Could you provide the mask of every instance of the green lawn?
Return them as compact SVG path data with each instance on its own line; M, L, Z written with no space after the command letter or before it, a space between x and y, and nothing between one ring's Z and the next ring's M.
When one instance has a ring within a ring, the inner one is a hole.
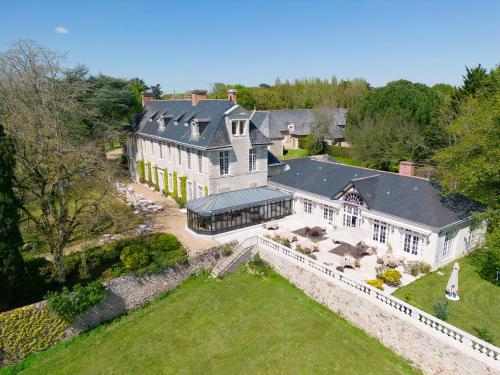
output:
M303 149L288 149L284 151L287 153L281 157L281 160L285 160L298 158L310 156L307 150Z
M143 308L109 324L27 359L17 367L0 370L0 374L12 373L18 370L27 374L253 374L259 373L286 374L304 373L315 374L414 374L419 372L375 339L368 336L311 299L284 279L271 272L265 277L237 272L222 280L215 280L202 276L190 279L173 292Z
M459 276L459 292L460 300L455 302L449 300L448 307L449 315L447 321L452 324L466 331L476 335L474 328L485 328L494 335L494 344L500 345L500 322L499 318L500 304L500 287L482 279L478 274L475 267L470 263L470 257L466 257L459 260L460 267ZM437 270L445 275L440 275L436 272L429 273L411 284L397 290L394 295L404 300L409 297L409 303L416 305L428 313L433 314L433 305L438 298L443 297L447 282L449 278L453 264Z

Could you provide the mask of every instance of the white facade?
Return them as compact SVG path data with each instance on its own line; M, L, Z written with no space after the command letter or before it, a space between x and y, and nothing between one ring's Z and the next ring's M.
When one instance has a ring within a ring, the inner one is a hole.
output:
M158 175L158 185L161 192L165 191L164 175L168 177L168 193L173 193L174 187L174 172L177 176L177 192L180 197L181 177L186 177L187 200L201 197L210 194L261 186L265 186L267 182L267 145L252 145L249 134L249 119L233 119L227 116L226 123L232 146L219 149L207 150L169 140L162 138L136 134L130 137L128 148L129 154L129 165L132 177L139 182L138 161L143 161L145 166L145 180L156 184L155 166L157 167ZM237 122L237 132L233 134L233 122ZM149 163L151 167L151 178L149 174Z
M318 218L324 222L324 226L337 230L348 227L359 228L360 233L365 234L365 241L368 245L377 247L384 251L392 248L392 253L399 257L403 257L409 261L421 261L431 265L435 269L469 252L483 240L487 225L483 223L477 228L471 230L471 221L458 222L445 228L434 228L393 216L371 210L365 205L359 196L358 201L351 199L357 195L356 191L352 188L339 199L331 200L305 192L291 191L282 186L278 186L282 190L288 191L294 194L293 207L293 212L299 214L306 214L314 216L316 223Z

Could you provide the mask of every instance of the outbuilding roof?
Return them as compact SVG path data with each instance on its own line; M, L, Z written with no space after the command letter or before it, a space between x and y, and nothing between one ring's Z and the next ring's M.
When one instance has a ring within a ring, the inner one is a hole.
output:
M239 209L256 206L266 203L270 203L292 198L292 194L269 187L257 187L221 193L195 199L190 201L186 204L186 208L191 211L203 216L208 216L214 214L226 212L230 210Z
M353 185L365 202L369 209L398 217L435 228L442 228L456 222L469 218L473 210L479 210L479 206L468 200L460 197L444 197L439 186L425 179L363 168L305 158L285 161L288 166L283 173L269 177L270 185L280 186L311 193L332 200L339 199L346 190Z

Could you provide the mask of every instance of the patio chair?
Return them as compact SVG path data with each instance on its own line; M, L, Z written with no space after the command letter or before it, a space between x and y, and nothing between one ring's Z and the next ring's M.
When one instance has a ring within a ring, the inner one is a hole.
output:
M355 268L359 268L361 267L360 260L361 259L355 259Z

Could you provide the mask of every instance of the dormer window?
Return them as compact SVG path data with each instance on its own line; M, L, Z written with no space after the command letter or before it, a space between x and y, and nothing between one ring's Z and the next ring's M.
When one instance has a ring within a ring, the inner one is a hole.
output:
M192 121L191 124L191 134L192 138L197 138L199 135L199 126L197 122L196 121Z
M294 123L289 123L288 126L288 130L290 131L294 131L294 127L295 129Z
M231 123L232 135L235 136L243 136L247 133L245 132L246 124L246 120L233 120Z

